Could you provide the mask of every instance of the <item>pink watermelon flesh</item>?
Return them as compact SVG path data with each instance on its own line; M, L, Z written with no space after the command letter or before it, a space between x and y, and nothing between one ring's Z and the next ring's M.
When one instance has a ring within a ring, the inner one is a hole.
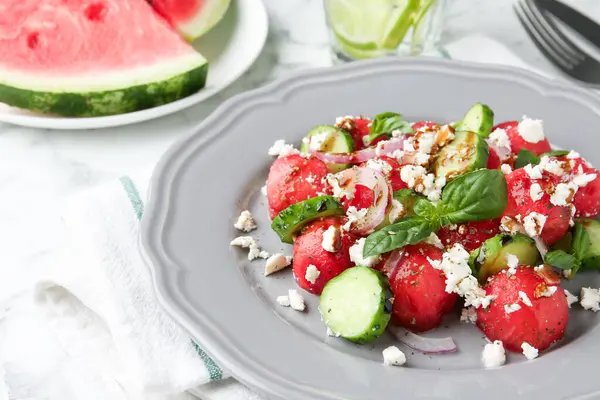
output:
M34 73L41 72L46 75L64 75L103 72L149 66L160 61L192 53L194 50L157 15L145 0L0 0L0 69Z
M205 1L203 0L152 0L151 2L156 11L164 17L168 21L175 26L182 22L188 21L196 16L200 12L204 5Z

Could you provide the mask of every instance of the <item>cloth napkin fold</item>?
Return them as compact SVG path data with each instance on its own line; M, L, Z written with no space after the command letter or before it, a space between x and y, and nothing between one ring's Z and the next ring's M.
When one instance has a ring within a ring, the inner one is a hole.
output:
M55 335L62 350L78 363L69 372L82 390L72 398L130 400L134 399L173 400L189 399L191 395L214 400L259 400L258 396L229 377L199 346L192 342L188 334L170 319L157 303L149 272L138 251L139 222L143 214L145 196L150 173L148 171L83 192L68 201L64 214L66 244L58 259L49 267L46 276L35 286L34 309L43 312L48 335ZM455 59L511 65L532 69L499 42L482 36L472 36L447 45L444 55ZM7 387L11 390L11 372L7 369Z

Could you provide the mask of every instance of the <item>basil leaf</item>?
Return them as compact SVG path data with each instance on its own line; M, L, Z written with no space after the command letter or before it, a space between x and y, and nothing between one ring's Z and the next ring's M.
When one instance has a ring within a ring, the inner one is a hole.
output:
M442 200L438 207L438 216L442 226L452 224L498 218L505 210L508 198L506 181L502 172L498 170L481 169L461 175L445 186L442 195Z
M549 264L557 268L565 270L573 269L574 267L578 265L578 262L574 256L562 250L553 250L555 251L548 252L544 258L544 263Z
M573 232L572 247L572 253L578 261L580 263L588 251L590 244L590 240L589 235L585 227L580 221L576 221Z
M367 257L382 254L407 245L418 243L430 236L431 233L435 231L436 227L431 222L424 218L420 217L409 217L372 233L366 239L363 251L363 256Z
M543 156L544 156L553 157L551 156L558 157L565 156L569 154L569 151L565 150L554 150L543 154Z
M393 198L399 201L403 206L406 213L405 216L415 216L414 208L417 201L424 198L423 196L417 193L410 189L401 189L393 192Z
M529 164L536 165L540 163L540 157L534 153L526 149L520 149L515 162L515 169L522 168Z
M431 221L435 221L437 218L437 211L434 205L428 200L424 198L420 198L415 204L413 210L416 215L422 217Z
M393 130L398 130L402 133L407 134L412 134L414 132L409 122L402 120L402 115L394 112L385 112L375 116L371 124L369 132L369 143L381 136L390 134Z

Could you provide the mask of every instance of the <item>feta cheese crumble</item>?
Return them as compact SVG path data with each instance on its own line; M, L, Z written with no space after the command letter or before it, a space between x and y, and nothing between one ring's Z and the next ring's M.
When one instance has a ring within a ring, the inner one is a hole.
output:
M573 159L580 158L580 154L573 150L571 150L567 155L566 157L569 159Z
M331 187L333 191L333 196L341 199L341 198L345 197L350 200L354 197L354 193L353 188L349 187L341 187L339 180L334 174L329 174L325 177L327 182Z
M590 310L596 312L600 310L600 289L586 288L585 287L581 289L580 296L581 300L580 301L581 306L586 310Z
M543 191L541 185L537 183L533 183L530 188L530 196L531 198L534 202L540 200L543 196Z
M316 281L320 275L320 271L317 269L315 265L311 264L310 264L307 269L305 273L305 279L309 282L314 285Z
M389 222L393 224L395 222L401 218L404 214L405 212L404 207L401 202L395 199L392 200L392 205L389 212L388 217L389 215Z
M332 225L323 233L322 238L322 248L327 251L332 253L337 252L341 244L341 235L340 231L338 227Z
M290 303L291 308L297 311L304 311L305 309L305 305L304 298L294 289L289 289L288 291L288 295Z
M265 185L261 187L261 194L265 196L267 196L267 186Z
M400 174L401 180L405 182L410 188L428 197L429 201L439 201L441 198L442 190L446 183L445 177L438 177L437 180L433 173L427 173L427 170L423 166L406 165L401 169Z
M507 133L505 129L497 128L490 134L489 139L491 141L499 148L503 148L508 150L508 154L510 154L511 150L510 140Z
M547 156L543 156L540 160L539 166L541 169L558 176L563 176L566 172L564 168L566 167L566 163L562 161L554 159L551 159Z
M502 172L502 173L506 175L511 173L512 171L512 167L510 165L506 164L502 164L500 168Z
M521 306L517 303L513 303L515 304L506 304L504 305L504 309L506 314L510 314L517 311L521 310Z
M257 258L268 258L268 252L262 251L258 245L253 237L249 236L239 236L232 240L230 243L231 246L235 246L247 249L249 250L248 257L249 260L253 260Z
M486 344L483 350L481 359L483 364L485 368L492 368L501 366L506 363L506 356L502 341L497 340L492 343Z
M278 296L276 300L278 304L285 307L289 307L291 305L290 302L289 296L285 295L281 295L283 296Z
M279 271L287 267L291 264L292 258L291 256L285 256L281 253L277 253L272 255L267 259L265 264L264 275L267 276Z
M394 366L400 366L406 363L406 357L404 353L399 349L395 346L391 346L384 349L382 353L385 365Z
M350 206L347 211L346 214L347 218L347 222L344 224L342 228L347 231L351 229L353 223L355 223L359 221L364 218L368 212L368 208L364 208L359 210L354 206Z
M526 293L522 291L519 291L518 293L519 297L524 304L530 307L534 306L533 305L530 299Z
M574 303L578 302L579 298L576 296L570 293L568 290L564 289L564 291L567 301L569 309Z
M537 179L541 179L542 177L542 171L539 165L533 166L529 164L524 167L525 171L530 178L534 180Z
M536 212L532 212L523 219L523 226L527 234L531 237L539 236L542 231L547 218L545 215Z
M513 254L508 253L505 255L505 259L509 268L508 273L513 275L516 274L518 265L519 265L519 261L518 257Z
M597 176L597 174L584 174L582 170L580 165L581 172L578 171L578 175L574 176L572 182L579 187L584 187L589 183L595 180Z
M518 130L519 134L526 142L533 143L537 143L545 139L543 128L543 124L541 120L536 120L528 118L524 116L522 121L518 125Z
M245 232L249 232L257 228L256 223L252 215L249 210L243 210L234 225L235 228L241 231Z
M380 159L369 159L366 164L366 167L369 168L376 170L383 173L383 174L388 175L392 170L393 169L391 165L385 161Z
M546 286L544 290L540 292L540 296L538 297L550 297L554 295L558 289L558 287L556 286Z
M469 323L475 324L477 321L477 312L475 308L473 307L466 307L468 308L463 308L461 311L460 322Z
M427 258L433 268L443 271L446 277L446 286L445 291L448 293L456 293L465 298L465 307L472 306L476 308L482 307L487 308L494 297L491 295L486 295L485 291L479 285L478 281L471 273L471 269L468 263L470 255L461 244L456 243L453 247L444 253L441 261Z
M268 155L273 156L279 156L277 157L285 156L293 154L297 154L300 152L292 146L294 145L286 144L283 139L281 139L274 142L274 143L268 151Z
M438 236L434 233L432 232L429 237L427 237L424 241L424 242L432 245L441 249L443 249L445 248L442 242Z
M309 142L309 148L314 151L318 151L322 149L322 148L325 143L330 138L330 134L329 132L325 132L323 133L311 136L307 138Z
M554 187L554 191L551 196L550 201L553 204L557 206L565 206L572 202L574 196L577 191L578 187L571 183L560 183Z
M523 342L521 346L523 354L525 355L528 360L532 360L538 357L539 353L538 349L532 346L528 343L527 342Z
M357 240L355 244L350 247L349 252L350 257L351 261L357 265L369 267L375 266L381 259L380 255L371 256L367 257L363 257L363 251L366 240L366 238L362 238Z

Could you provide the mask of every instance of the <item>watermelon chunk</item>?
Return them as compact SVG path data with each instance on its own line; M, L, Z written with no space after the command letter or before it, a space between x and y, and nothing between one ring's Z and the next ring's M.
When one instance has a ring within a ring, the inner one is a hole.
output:
M204 88L208 69L208 62L181 38L152 8L145 0L1 0L0 6L0 101L10 105L35 111L66 116L98 116L125 113L153 107L177 100Z
M230 4L231 0L150 0L156 11L160 14L188 41L192 41L200 37L207 32L222 19Z

